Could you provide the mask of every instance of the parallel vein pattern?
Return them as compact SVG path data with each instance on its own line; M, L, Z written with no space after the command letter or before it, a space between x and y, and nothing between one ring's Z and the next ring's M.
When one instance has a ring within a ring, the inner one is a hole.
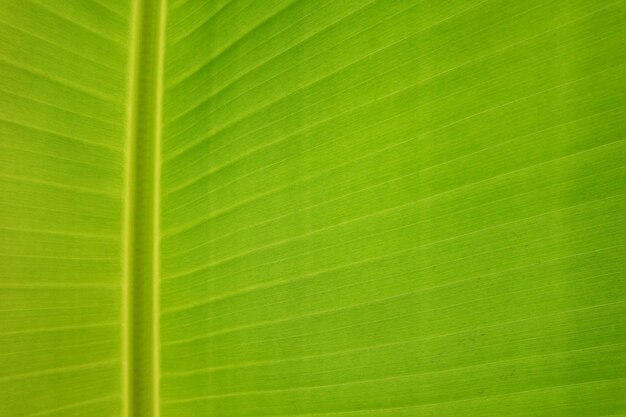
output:
M625 1L553 0L393 0L0 0L0 415L14 417L610 417L626 416L626 236L626 5Z
M69 417L74 416L109 417L121 414L122 264L122 220L128 39L130 10L126 0L68 1L25 0L0 2L0 193L0 415L15 417Z
M626 416L626 367L624 257L626 154L626 57L623 46L626 11L625 2L463 0L443 2L415 1L221 1L182 0L169 2L163 107L161 301L162 404L164 416L544 416Z

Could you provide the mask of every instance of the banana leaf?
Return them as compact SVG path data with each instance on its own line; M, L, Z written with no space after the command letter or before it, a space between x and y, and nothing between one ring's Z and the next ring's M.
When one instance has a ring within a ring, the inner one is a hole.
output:
M556 0L54 0L0 0L0 417L617 417L626 415L626 5L624 1Z

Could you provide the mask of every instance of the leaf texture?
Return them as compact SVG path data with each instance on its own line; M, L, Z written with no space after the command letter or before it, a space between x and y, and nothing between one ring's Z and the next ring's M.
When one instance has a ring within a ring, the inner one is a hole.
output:
M0 410L9 416L240 417L444 417L626 417L625 257L626 113L626 5L623 1L549 0L512 1L342 0L142 0L0 1L0 139Z
M124 174L129 8L125 1L110 1L106 6L93 2L70 1L64 2L26 0L17 2L2 1L0 5L0 195L0 416L120 416L122 353L122 226Z

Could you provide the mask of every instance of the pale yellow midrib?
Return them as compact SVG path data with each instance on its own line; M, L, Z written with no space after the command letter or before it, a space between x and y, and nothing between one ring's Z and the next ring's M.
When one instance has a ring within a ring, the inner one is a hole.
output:
M134 182L134 135L136 128L136 118L135 109L137 101L137 91L136 82L137 62L139 50L140 12L140 0L133 0L131 8L128 67L126 111L125 160L123 208L123 228L122 232L123 246L123 253L122 302L121 351L122 361L121 378L122 402L121 406L122 417L131 417L131 366L130 361L132 348L131 343L132 338L130 320L131 322L132 274L132 247L131 242L132 234Z
M163 119L164 69L167 10L167 0L160 0L160 14L157 65L157 75L155 110L156 119L155 142L154 204L153 231L154 240L153 245L153 271L155 278L153 282L153 351L153 396L155 417L161 417L160 379L161 381L160 350L161 343L160 336L160 300L161 252L161 180Z
M132 0L130 26L126 111L125 160L122 235L123 240L122 313L122 353L122 417L145 417L133 415L133 385L132 376L133 366L131 362L133 345L132 323L133 283L133 243L134 225L133 221L135 208L134 196L136 187L135 146L137 126L138 88L138 80L141 75L138 63L142 40L142 1L157 1L160 9L158 28L158 40L154 114L155 118L153 196L152 208L153 212L153 266L152 295L153 299L152 318L153 331L152 350L152 375L153 405L154 417L160 417L160 325L160 255L161 165L163 86L167 0Z

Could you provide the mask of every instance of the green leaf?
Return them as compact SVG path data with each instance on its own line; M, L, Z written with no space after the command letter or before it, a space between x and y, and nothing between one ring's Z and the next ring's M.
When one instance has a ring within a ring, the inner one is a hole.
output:
M0 0L0 415L11 417L285 417L556 417L626 416L626 235L626 47L626 3L579 0L480 1L268 0Z

